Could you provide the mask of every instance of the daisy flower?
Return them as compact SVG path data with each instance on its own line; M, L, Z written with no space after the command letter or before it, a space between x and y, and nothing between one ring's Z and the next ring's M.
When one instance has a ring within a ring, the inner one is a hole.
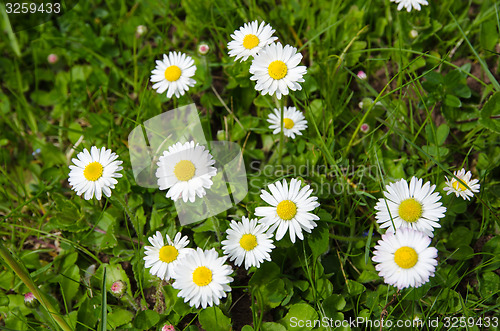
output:
M215 162L208 150L193 141L190 141L183 144L179 142L169 147L159 159L158 166L156 173L160 190L168 190L166 197L175 201L181 197L184 202L194 202L196 196L201 198L206 195L205 189L210 189L213 183L211 178L217 174L217 169L212 166Z
M302 135L301 131L307 128L307 121L302 113L294 107L284 107L284 118L283 122L284 131L284 135L293 139L295 138L295 135ZM273 113L270 114L267 120L270 124L269 129L272 129L274 134L281 132L281 112L279 109L275 108Z
M313 220L319 220L319 216L309 213L320 205L317 201L317 197L311 197L312 190L308 184L301 189L301 181L291 178L290 187L284 178L282 182L278 182L268 185L268 188L272 194L264 190L260 196L264 201L271 205L271 207L257 207L255 210L255 215L264 217L259 221L267 226L270 226L268 232L273 233L277 228L276 235L276 240L281 240L288 230L293 244L297 236L300 240L303 240L302 230L309 232L318 225Z
M272 36L275 31L270 25L263 22L258 26L258 21L252 21L254 22L244 24L239 30L235 30L231 37L234 39L228 43L229 56L236 56L235 61L241 58L240 62L247 60L250 56L254 57L263 47L277 40L277 37Z
M176 269L180 260L194 250L186 247L189 242L187 235L181 238L182 234L178 232L172 241L168 234L166 236L166 243L164 242L163 237L159 231L155 232L157 233L148 239L152 246L145 246L145 268L151 268L150 273L164 280L168 280L174 277Z
M236 260L235 264L240 267L244 259L245 263L245 268L248 269L252 266L259 268L261 263L265 260L272 261L269 252L275 247L272 243L271 234L266 233L267 227L262 224L258 224L256 219L249 219L243 215L242 222L237 222L233 220L230 224L230 228L227 229L227 239L222 242L224 254L226 254L230 257L230 261Z
M123 174L117 173L124 168L121 167L122 161L116 160L119 156L103 146L100 150L94 145L90 152L86 149L79 153L76 158L71 159L74 164L69 166L70 170L68 182L78 196L84 194L84 199L89 200L94 196L100 201L103 192L108 198L118 181L114 178L121 178Z
M398 4L397 10L401 11L404 8L402 7L406 8L407 12L410 12L413 8L419 11L421 10L421 5L428 5L428 2L425 0L391 0L391 2L396 2L394 3Z
M446 184L447 186L442 189L447 192L447 196L448 195L455 192L456 198L460 196L465 200L469 200L469 197L473 197L474 193L478 193L480 188L480 184L478 184L479 180L477 179L471 179L472 174L469 170L465 174L465 169L462 168L460 171L454 171L454 176L458 178L467 185L465 186L456 179L454 177L449 180L446 176Z
M182 95L191 87L195 85L196 81L191 78L195 73L196 67L192 58L181 52L169 52L168 57L165 53L163 56L163 61L158 60L156 61L157 65L153 71L150 79L152 83L155 83L152 88L157 90L157 93L162 93L167 91L167 97L170 98L174 95L178 98Z
M431 239L422 232L411 229L398 229L396 233L387 233L382 235L382 239L377 242L372 260L378 263L374 268L379 272L379 276L383 277L385 283L395 286L399 289L410 287L419 287L429 281L429 277L434 276L435 268L437 264L437 249L429 246Z
M289 89L293 91L297 90L301 90L301 86L298 82L304 82L303 76L307 71L305 66L298 66L302 58L302 54L298 53L296 48L289 45L282 46L279 42L265 46L254 58L249 70L252 75L249 79L257 81L255 88L257 91L261 91L263 95L267 94L272 95L276 94L277 98L280 99L282 95L288 95Z
M198 247L196 251L188 255L176 269L175 281L172 286L180 291L177 296L184 298L184 303L189 301L189 305L197 308L201 306L204 310L208 306L218 305L221 298L226 297L226 293L232 290L228 284L233 281L233 278L228 276L233 272L230 266L225 263L227 256L219 257L217 252L213 249L204 251Z
M439 201L441 197L438 192L434 192L436 185L431 185L429 181L422 185L422 180L412 176L409 186L406 180L402 179L394 183L386 185L386 191L384 191L384 198L379 199L375 207L377 211L376 215L377 223L381 223L380 228L388 228L388 231L394 232L393 222L396 229L403 228L410 228L424 232L428 236L433 237L433 229L441 226L438 222L440 218L444 217L446 210Z

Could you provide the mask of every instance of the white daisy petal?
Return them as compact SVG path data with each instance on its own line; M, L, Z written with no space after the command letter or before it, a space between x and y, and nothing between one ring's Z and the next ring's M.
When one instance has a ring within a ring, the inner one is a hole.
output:
M181 297L193 307L199 308L200 307L205 308L208 306L218 305L221 298L227 297L225 292L232 291L228 284L234 280L229 276L232 272L231 266L224 264L226 257L218 257L218 253L213 249L204 251L200 248L198 248L187 255L178 266L176 270L172 287L179 290L178 296Z
M428 5L428 4L427 0L389 0L392 2L396 2L394 3L398 4L397 10L399 11L403 9L404 8L409 12L413 9L420 11L421 9L421 5Z
M99 150L96 146L93 146L90 153L86 148L71 161L75 164L69 166L70 170L68 182L77 195L84 195L84 199L89 200L94 197L100 201L103 192L107 197L111 197L111 190L117 181L112 178L118 178L123 176L117 172L121 170L122 161L118 161L110 162L110 160L115 160L119 156L103 147Z
M472 175L470 171L465 172L465 168L458 171L454 171L454 177L449 180L446 177L446 185L443 189L448 194L454 193L458 197L460 196L462 199L467 200L474 196L474 193L478 193L480 189L480 185L477 179L470 180ZM464 184L457 180L457 178L461 180Z
M289 185L285 178L283 181L274 183L268 185L271 194L267 193L260 196L264 201L272 205L271 207L257 207L255 210L255 215L264 217L258 221L268 228L267 233L274 233L276 240L282 239L287 232L289 232L291 241L295 242L296 237L303 241L302 231L309 232L318 225L313 221L319 219L319 217L309 212L320 206L316 197L311 197L312 190L307 186L300 189L302 182L296 179L292 179Z
M271 261L270 252L274 247L271 235L266 233L267 227L257 223L257 219L249 219L244 216L242 218L242 222L237 222L233 220L230 224L230 228L226 231L227 235L227 239L221 242L224 254L228 255L230 261L236 260L235 265L240 266L244 260L246 270L252 266L260 267L258 266L266 260Z
M281 95L287 95L289 90L298 90L302 89L298 82L303 82L303 76L307 71L306 66L298 66L297 56L303 57L300 53L297 53L297 49L289 45L282 46L280 42L267 45L254 56L249 72L254 75L249 78L256 81L255 89L264 95L268 94L272 95L276 94L277 98L281 100Z
M231 35L232 40L227 45L229 52L229 56L236 58L234 60L246 61L249 57L253 57L265 46L277 40L277 37L273 37L272 34L276 31L269 25L262 21L259 27L257 20L250 23L246 23L232 34Z
M377 242L372 260L378 264L374 267L379 272L379 276L383 277L385 283L395 286L399 289L410 287L419 287L428 281L430 277L434 275L435 267L437 264L437 249L433 247L429 247L431 240L424 233L410 229L398 229L396 233L387 233L382 235L382 239Z
M167 90L167 97L171 98L174 94L177 98L184 94L189 88L195 85L196 81L190 78L195 75L196 67L193 59L185 54L178 52L169 52L168 56L164 53L162 61L156 60L157 65L154 70L151 71L152 75L150 79L153 84L153 89L157 89L157 93L163 93Z
M307 128L307 121L302 113L294 107L284 107L283 115L284 119L283 127L284 129L284 135L293 139L295 138L295 135L302 135L301 131ZM274 130L273 133L274 134L281 132L281 114L280 110L275 108L273 113L270 114L267 120L270 124L269 129Z
M422 180L412 176L409 184L403 179L387 185L383 196L388 200L379 199L375 207L377 211L376 216L377 223L381 223L381 228L388 228L388 232L393 232L399 228L410 228L422 231L427 235L433 237L433 229L440 226L438 222L440 218L445 216L446 209L439 201L441 197L438 192L434 192L435 185L430 185L430 181L422 184Z
M195 145L194 140L183 144L179 142L169 147L159 159L156 174L160 190L168 190L166 194L167 198L170 198L175 201L181 197L185 203L186 201L194 202L196 197L201 198L206 195L206 190L210 189L213 184L211 178L217 174L217 169L212 166L215 162L208 150L198 144Z
M148 238L149 242L154 246L145 246L145 252L146 256L142 259L146 260L145 267L147 268L151 267L150 274L155 275L164 280L169 280L173 277L180 260L193 251L193 249L186 247L189 242L187 236L181 237L181 232L177 233L173 242L167 234L165 242L161 234L158 230L156 234Z

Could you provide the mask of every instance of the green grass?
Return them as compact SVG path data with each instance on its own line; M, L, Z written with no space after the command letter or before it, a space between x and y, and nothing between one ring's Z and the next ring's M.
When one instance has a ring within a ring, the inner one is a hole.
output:
M425 319L439 324L422 327L426 330L445 330L465 316L467 330L498 329L492 317L500 317L499 233L500 217L500 99L499 70L500 2L491 0L432 1L420 11L398 12L390 0L310 1L232 0L210 1L91 1L80 1L72 10L30 30L16 31L16 18L1 9L0 22L2 29L0 68L2 79L0 94L0 228L2 260L0 267L0 329L13 330L69 329L82 330L160 330L165 323L175 324L177 330L285 330L297 330L290 321L329 318L335 321L363 318L373 321ZM322 206L314 211L321 219L314 231L292 245L287 236L276 244L271 261L256 269L234 268L232 290L219 306L202 310L186 305L170 284L150 275L144 267L144 246L156 230L172 235L180 231L191 239L190 247L215 248L222 254L221 244L230 220L253 215L256 207L263 205L259 191L271 182L297 176L312 187ZM168 110L195 102L207 140L230 140L242 147L250 189L245 199L222 214L199 223L180 226L173 203L161 191L136 185L131 167L127 141L130 131L145 121ZM416 176L436 185L447 211L431 243L438 249L439 261L434 277L420 288L399 290L383 283L372 263L373 248L384 232L376 222L374 206L387 183ZM308 71L301 89L280 100L258 94L248 72L249 62L235 62L228 55L226 46L234 30L251 20L270 22L281 42L299 48ZM113 149L124 163L123 176L109 199L85 201L68 186L69 165L78 152L94 145ZM170 51L182 51L195 59L197 84L179 99L168 99L152 90L149 78L157 60ZM272 133L266 120L273 107L282 105L295 106L305 114L309 127L294 140ZM480 180L481 190L470 202L444 193L445 178L463 167ZM35 288L45 304L36 308L25 308L22 295ZM116 279L128 284L123 298L106 294ZM211 48L207 56L198 55L196 46L205 41ZM148 27L145 36L135 36L138 24ZM58 54L59 62L49 65L47 55ZM362 80L355 74L362 69L369 78ZM371 129L364 134L360 128L365 122Z

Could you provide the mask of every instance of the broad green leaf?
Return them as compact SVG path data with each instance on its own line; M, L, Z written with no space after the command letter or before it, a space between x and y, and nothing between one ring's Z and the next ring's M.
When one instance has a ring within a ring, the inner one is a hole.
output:
M443 124L439 126L436 131L437 141L437 145L439 146L443 145L445 141L448 136L450 129L448 125L444 124Z
M462 104L459 98L455 96L447 93L444 99L444 104L450 107L454 107L457 108L461 106Z
M454 229L450 235L447 246L452 248L456 248L463 245L468 245L471 243L473 236L473 232L469 229L463 226L459 226Z
M309 305L305 303L299 303L290 307L289 311L286 315L281 321L286 325L288 330L311 330L313 327L314 320L316 320L318 316L316 310Z
M66 270L62 273L62 277L60 281L60 285L62 289L64 295L67 302L71 302L77 293L78 292L80 279L79 269L77 265L72 265Z
M134 315L135 314L130 311L124 309L118 308L114 308L112 312L108 315L108 323L114 328L121 326L132 321Z
M201 311L199 315L199 320L202 326L205 330L224 331L231 329L231 320L226 316L222 312L217 306L213 307L209 307Z
M145 310L139 312L133 322L134 327L140 330L149 330L155 326L160 320L160 315L156 312L152 310Z
M485 104L482 109L480 113L480 117L479 123L485 127L500 134L500 92L496 92ZM492 118L493 115L497 118Z
M281 324L273 322L266 322L262 324L261 329L263 331L286 331L286 327Z
M313 258L315 259L322 254L327 251L329 244L329 227L322 223L314 230L310 236L309 235L307 240L313 254Z

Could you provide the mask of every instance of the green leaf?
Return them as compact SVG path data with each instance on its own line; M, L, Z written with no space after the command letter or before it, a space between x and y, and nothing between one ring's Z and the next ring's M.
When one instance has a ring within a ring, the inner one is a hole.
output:
M461 246L464 245L468 245L471 243L473 236L473 232L469 229L463 226L458 226L460 227L455 228L450 235L447 246L452 248L456 248Z
M485 104L482 109L480 113L480 118L479 123L485 127L495 132L500 133L500 92L496 92ZM498 118L490 118L493 116L497 116Z
M474 251L470 246L466 245L460 245L453 253L450 257L450 259L459 260L467 260L473 257Z
M148 330L154 327L160 320L160 316L157 312L150 310L145 310L139 312L134 320L133 324L137 329L142 330Z
M226 316L222 312L219 307L208 307L200 312L199 316L199 320L202 326L205 330L224 331L231 329L231 320Z
M273 322L266 322L262 324L261 329L263 331L286 331L286 328L281 324Z
M343 309L345 308L346 302L345 298L342 295L338 294L332 294L332 295L323 301L323 307L325 311L325 315L328 316L332 316Z
M113 313L108 314L108 321L112 328L115 328L130 322L133 319L134 315L133 313L127 310L119 308L114 308L112 312Z
M437 141L437 145L439 146L443 145L445 141L448 136L450 129L448 125L444 124L443 124L439 126L436 131Z
M264 304L272 308L277 307L286 296L286 292L284 283L280 276L280 267L273 262L266 262L253 275L249 282L249 286L251 286L261 295L257 298L262 298Z
M483 49L489 50L493 50L499 38L498 34L497 25L495 20L496 19L492 18L485 21L481 24L480 29L480 44Z
M327 251L329 244L329 230L327 226L321 223L312 233L308 238L308 243L312 251L314 260L323 253Z
M497 270L500 266L500 236L496 236L485 243L482 249L483 255L483 263L490 261L487 265L484 266L484 270Z
M447 94L444 99L444 104L450 107L454 107L457 108L461 106L462 105L460 99L457 97L453 95L449 94Z
M0 292L0 307L4 306L8 306L10 301L9 300L8 296L7 296L4 294Z
M314 320L316 320L318 316L316 310L309 305L305 303L299 303L290 307L289 311L286 315L281 321L286 325L288 330L311 330L313 327Z
M73 265L62 273L62 278L60 284L62 290L66 301L69 302L73 299L78 291L80 278L79 269L77 265Z

